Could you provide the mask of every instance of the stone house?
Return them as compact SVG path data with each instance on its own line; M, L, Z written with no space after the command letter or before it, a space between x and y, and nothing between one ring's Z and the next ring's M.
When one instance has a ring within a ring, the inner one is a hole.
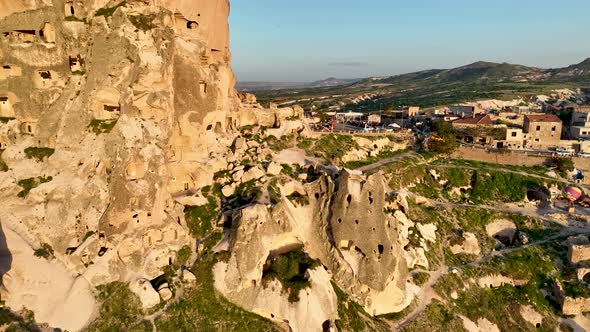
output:
M559 146L561 138L562 126L563 128L562 122L555 114L540 114L538 115L525 115L523 129L524 135L525 134L523 146L526 148L539 149L545 149Z
M459 119L452 122L452 126L459 132L458 138L465 143L472 144L491 145L496 141L503 140L505 137L505 127L500 125L495 125L490 116L485 114L475 115L477 116Z
M454 105L456 106L451 106L449 107L449 111L450 113L458 116L464 118L473 117L478 114L482 113L482 110L481 110L474 106L464 105Z

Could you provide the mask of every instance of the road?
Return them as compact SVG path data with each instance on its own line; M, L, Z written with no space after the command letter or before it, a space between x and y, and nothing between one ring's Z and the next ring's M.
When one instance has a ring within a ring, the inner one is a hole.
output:
M403 160L412 158L415 159L424 159L420 155L413 151L411 151L396 156L381 160L369 165L356 169L364 173L380 168L388 164L398 162Z

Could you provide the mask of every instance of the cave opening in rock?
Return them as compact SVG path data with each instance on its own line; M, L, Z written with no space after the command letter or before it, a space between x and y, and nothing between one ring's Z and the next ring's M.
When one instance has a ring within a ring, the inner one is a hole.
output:
M98 256L101 257L108 251L108 248L104 247L101 247L98 253Z
M384 250L384 246L381 244L378 245L378 250L379 254L383 254Z

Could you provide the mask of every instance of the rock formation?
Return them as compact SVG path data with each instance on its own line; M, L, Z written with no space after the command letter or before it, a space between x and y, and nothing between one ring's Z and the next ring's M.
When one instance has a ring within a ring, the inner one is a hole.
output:
M168 287L153 288L149 281L161 276L183 246L197 249L184 216L185 206L205 204L200 188L213 185L215 173L230 170L236 183L263 182L281 173L281 165L262 166L266 156L273 156L269 148L241 136L240 129L255 126L266 129L265 136L305 135L301 107L263 109L252 95L237 95L230 64L228 16L229 0L0 0L0 141L1 157L9 170L0 172L0 221L8 247L1 250L3 281L2 299L13 311L25 307L33 311L38 322L73 331L82 329L96 316L97 304L92 295L95 287L114 281L126 281L147 309L174 296ZM400 311L405 305L406 264L398 237L398 219L385 212L389 192L381 173L365 178L344 172L339 176L313 168L292 186L282 183L279 203L273 205L263 201L233 211L229 241L230 260L215 267L215 286L231 301L296 331L320 330L338 319L338 304L332 281L374 315ZM305 271L309 286L298 293L299 302L289 301L278 280L262 281L268 260L302 247L305 253L320 264ZM309 204L296 204L287 197L295 192ZM222 189L226 198L233 195L237 184L230 184ZM246 169L241 163L246 157L259 165ZM186 281L195 279L187 270Z

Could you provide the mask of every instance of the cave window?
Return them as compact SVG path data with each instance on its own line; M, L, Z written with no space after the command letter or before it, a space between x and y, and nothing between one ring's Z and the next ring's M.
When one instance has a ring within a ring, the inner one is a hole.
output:
M28 133L32 133L32 129L31 125L27 125L27 131Z
M70 13L71 15L75 15L75 10L73 5L70 5L69 7Z
M107 252L108 248L104 247L101 247L98 253L98 256L101 257Z
M169 257L168 261L170 266L171 264L172 266L173 262L172 257Z
M346 199L348 204L347 208L351 206L350 205L352 201L352 196L350 194L346 197L348 198Z
M49 71L43 71L39 72L39 74L40 75L42 79L46 80L50 80L52 77L51 72Z
M204 80L200 80L202 81L199 81L199 86L201 93L206 94L207 92L207 84Z
M187 191L189 190L189 183L188 182L184 182L184 190Z
M320 194L319 193L315 193L315 198L318 199L320 198Z
M541 328L541 324L539 323L538 323L535 325L537 329L540 329Z
M209 131L213 129L213 124L212 126L211 124L207 126L206 130Z
M342 223L342 219L340 218L338 218L338 222L339 224Z
M218 134L221 134L222 132L222 126L221 122L217 122L215 126L214 132Z
M355 220L355 224L358 225L359 225L359 220Z
M198 27L198 23L194 21L187 21L186 28L190 30L192 29L196 29Z
M378 250L379 254L383 254L384 250L384 246L381 244L378 245Z

